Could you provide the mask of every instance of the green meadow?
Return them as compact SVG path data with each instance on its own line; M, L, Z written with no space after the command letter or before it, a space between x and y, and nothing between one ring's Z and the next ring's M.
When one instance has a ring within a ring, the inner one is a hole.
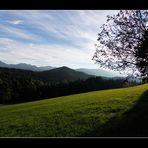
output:
M148 84L138 86L118 89L114 89L84 93L66 96L49 99L38 101L17 104L9 105L0 105L0 137L88 137L129 136L148 136Z

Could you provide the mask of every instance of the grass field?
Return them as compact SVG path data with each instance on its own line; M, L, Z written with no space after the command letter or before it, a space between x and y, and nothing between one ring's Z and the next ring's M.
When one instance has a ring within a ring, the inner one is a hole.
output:
M106 136L148 136L148 84L144 84L146 85L141 85L127 88L98 91L73 95L38 101L31 102L12 105L0 105L0 137L67 137Z

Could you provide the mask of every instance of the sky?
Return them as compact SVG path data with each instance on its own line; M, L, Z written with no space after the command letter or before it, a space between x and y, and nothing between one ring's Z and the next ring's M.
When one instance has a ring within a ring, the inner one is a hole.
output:
M106 16L116 14L119 10L5 10L1 10L0 13L0 61L10 64L25 63L34 65L39 66L52 66L54 67L67 66L74 69L79 68L91 68L91 69L100 67L92 60L95 50L95 46L94 46L97 42L98 33L102 30L100 28L106 21Z

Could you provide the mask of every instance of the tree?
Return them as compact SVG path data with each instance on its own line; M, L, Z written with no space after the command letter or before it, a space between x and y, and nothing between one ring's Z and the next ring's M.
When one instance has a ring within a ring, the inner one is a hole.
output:
M8 83L7 82L2 80L1 78L0 81L0 103L9 103L9 102L11 99L12 91L9 87Z
M109 16L107 16L107 18L106 23L101 26L102 31L98 34L98 38L99 44L96 44L96 50L93 57L93 60L102 67L106 67L110 69L115 70L122 72L128 72L129 75L137 76L148 77L148 11L146 10L121 10L117 15Z

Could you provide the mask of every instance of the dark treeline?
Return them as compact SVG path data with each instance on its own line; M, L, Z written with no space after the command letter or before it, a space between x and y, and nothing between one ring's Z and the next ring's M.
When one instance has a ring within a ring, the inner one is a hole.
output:
M14 71L12 74L10 69L8 74L1 69L0 74L0 103L6 104L7 103L11 103L24 102L48 98L61 96L66 95L91 91L107 89L124 87L124 83L123 80L104 79L100 77L91 77L87 79L83 80L78 79L80 80L70 81L65 79L65 80L58 82L54 82L42 80L38 80L34 79L34 77L30 75L28 77L26 76L27 72L25 70L25 74L20 76L20 74L19 70ZM30 74L29 70L28 73Z

